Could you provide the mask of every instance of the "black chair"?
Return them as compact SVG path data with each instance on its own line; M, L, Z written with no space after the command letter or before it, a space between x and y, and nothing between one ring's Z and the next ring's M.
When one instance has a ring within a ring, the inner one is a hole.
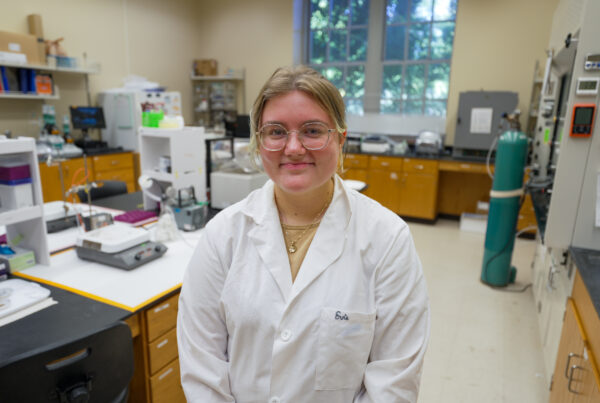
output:
M111 196L127 193L127 187L125 182L119 181L99 181L99 186L94 188L90 188L90 193L91 201ZM81 203L87 203L88 199L87 194L84 190L79 190L77 193Z
M0 363L0 401L15 403L25 402L90 403L121 403L127 400L129 391L128 386L134 371L133 345L129 326L123 322L117 322L103 330L60 345L32 352L9 363Z

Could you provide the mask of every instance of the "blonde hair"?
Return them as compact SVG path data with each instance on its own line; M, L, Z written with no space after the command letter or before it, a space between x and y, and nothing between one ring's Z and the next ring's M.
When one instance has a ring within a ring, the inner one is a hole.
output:
M250 153L255 159L259 159L259 151L257 133L261 125L262 114L267 101L278 96L294 91L301 91L313 98L317 103L328 115L334 123L338 132L340 142L347 129L345 118L345 107L342 96L337 88L317 71L306 66L298 65L278 68L271 76L263 86L253 105L250 115L251 135L249 146ZM338 171L343 172L343 162L341 151L338 163Z

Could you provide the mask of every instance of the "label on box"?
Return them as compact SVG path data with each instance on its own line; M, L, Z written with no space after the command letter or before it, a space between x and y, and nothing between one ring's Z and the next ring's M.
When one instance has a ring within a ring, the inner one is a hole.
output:
M17 52L21 52L21 47L19 43L9 43L8 46L9 50L12 51Z

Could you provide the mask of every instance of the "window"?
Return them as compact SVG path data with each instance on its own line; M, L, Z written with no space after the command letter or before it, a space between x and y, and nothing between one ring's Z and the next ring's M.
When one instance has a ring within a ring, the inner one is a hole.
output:
M344 97L348 113L360 115L366 112L377 112L387 114L445 116L455 24L457 0L308 0L308 7L306 25L308 30L305 62L320 71L338 87Z

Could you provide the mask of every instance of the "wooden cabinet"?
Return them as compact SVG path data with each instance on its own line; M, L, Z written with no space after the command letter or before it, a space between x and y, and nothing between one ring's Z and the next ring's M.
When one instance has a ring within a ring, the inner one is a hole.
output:
M401 187L402 165L402 159L393 157L369 156L369 169L367 175L367 181L368 187L365 192L365 194L389 209L397 213L400 196Z
M552 381L550 403L593 403L600 402L600 373L598 369L596 358L600 344L600 320L581 277L576 273L573 288L572 298L568 299L556 363Z
M365 155L355 154L346 154L344 160L344 171L342 175L343 178L346 179L358 180L367 183L369 160L369 156Z
M134 377L132 381L129 402L173 403L186 401L181 384L179 366L176 331L177 314L179 294L178 293L139 313L140 323L139 337L134 339L135 368Z
M60 166L62 166L62 171L64 186L64 192L67 192L71 186L75 184L73 181L79 182L84 180L85 176L84 163L83 158L75 158L63 161L59 164L54 162L50 167L45 163L40 163L39 165L42 184L42 190L44 202L54 201L63 199L63 190L61 186L60 173Z
M116 180L125 182L129 193L137 190L135 185L137 178L134 173L133 153L128 152L116 154L109 154L87 158L89 181ZM39 163L40 174L42 186L42 190L44 202L54 201L63 199L61 186L59 166L57 162L49 166L45 163ZM72 185L83 183L85 176L83 158L73 158L61 162L65 193Z
M405 158L403 162L403 172L401 182L400 198L397 212L402 216L407 216L433 220L437 215L436 206L437 198L438 176L438 160L411 159Z
M113 154L101 155L92 157L93 171L94 175L93 180L98 181L109 180L113 180L125 182L127 185L128 192L134 192L136 187L135 184L133 154L131 153L122 153L118 154Z
M490 201L489 195L492 185L492 180L488 175L485 163L470 163L458 161L439 161L439 180L437 204L438 213L453 216L460 216L463 212L471 213L475 213L477 209L477 201Z

